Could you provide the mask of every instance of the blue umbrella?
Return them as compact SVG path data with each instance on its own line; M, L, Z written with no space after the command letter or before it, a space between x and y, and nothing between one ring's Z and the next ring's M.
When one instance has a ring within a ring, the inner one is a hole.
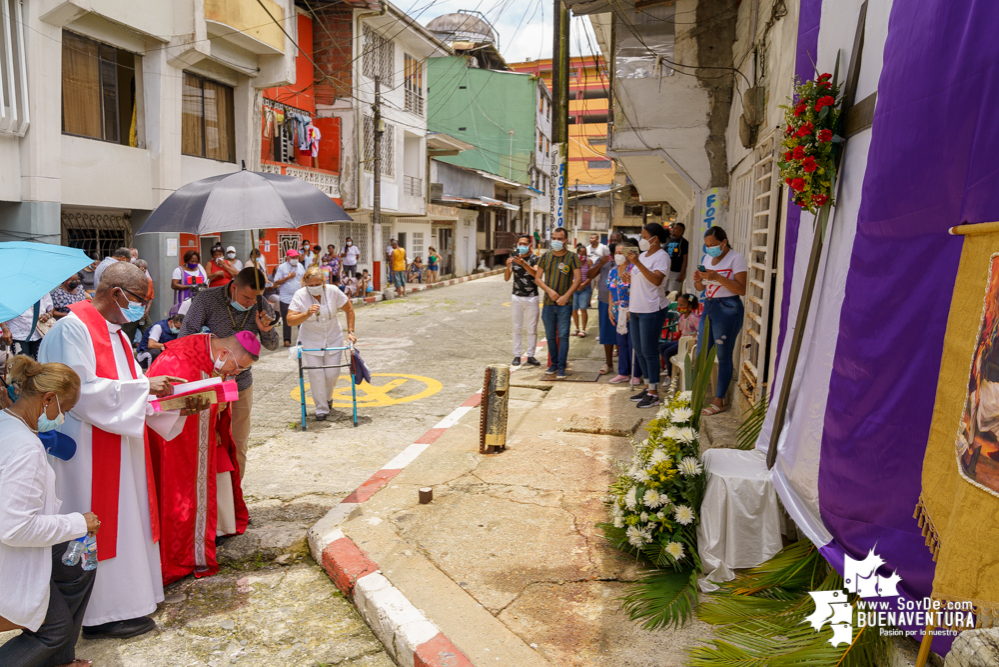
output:
M42 243L28 242L0 242L0 322L6 322L21 315L46 294L77 272L92 263L92 259L79 249Z

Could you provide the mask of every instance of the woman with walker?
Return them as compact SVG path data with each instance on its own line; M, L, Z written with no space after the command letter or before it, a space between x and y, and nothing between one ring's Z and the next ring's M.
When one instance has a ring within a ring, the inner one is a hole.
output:
M338 287L326 283L321 269L314 265L306 271L302 279L302 287L294 295L288 309L287 322L290 326L299 326L298 342L309 366L337 366L343 364L341 351L311 351L345 346L340 322L336 312L341 309L346 314L347 326L347 338L350 343L357 343L354 333L355 313L349 298ZM333 394L340 372L340 367L307 370L315 408L316 421L324 421L329 413Z

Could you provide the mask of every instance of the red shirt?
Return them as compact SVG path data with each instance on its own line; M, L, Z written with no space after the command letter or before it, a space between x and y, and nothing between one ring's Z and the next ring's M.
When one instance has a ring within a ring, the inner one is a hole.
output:
M209 283L210 288L224 285L227 285L232 279L228 273L223 270L223 277L212 279ZM210 274L222 268L217 265L213 259L206 268L206 272ZM229 260L223 258L223 264L231 267Z

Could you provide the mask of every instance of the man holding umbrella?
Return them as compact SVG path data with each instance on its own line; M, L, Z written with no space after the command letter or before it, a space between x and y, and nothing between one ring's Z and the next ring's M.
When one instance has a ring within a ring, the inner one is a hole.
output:
M256 298L262 294L267 280L265 275L257 268L249 266L241 270L229 284L218 287L205 289L194 298L181 326L180 337L202 333L203 327L219 338L228 338L243 330L259 337L261 344L268 350L278 349L278 333L272 325L273 315L268 301ZM232 437L236 445L240 476L245 477L246 459L250 429L250 413L253 399L252 372L248 368L235 376L239 391L239 399L231 405ZM257 303L264 303L265 313L261 315Z

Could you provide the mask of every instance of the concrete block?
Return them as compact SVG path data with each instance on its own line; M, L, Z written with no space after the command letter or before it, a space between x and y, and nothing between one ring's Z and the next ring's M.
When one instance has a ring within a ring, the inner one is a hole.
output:
M396 629L394 640L395 654L400 665L410 665L415 663L414 655L418 647L430 641L440 633L438 628L421 614L421 620L414 621L400 626Z
M400 665L413 664L412 653L419 644L436 634L437 630L415 606L396 588L392 586L381 573L364 578L356 587L355 602L356 606L375 634Z
M348 597L353 597L356 584L358 580L377 571L377 565L348 538L344 537L329 544L323 549L321 564L334 584Z
M474 667L468 657L442 634L438 634L429 641L419 647L414 656L414 667Z
M399 469L391 470L383 469L377 472L366 481L359 486L356 490L344 499L343 503L362 503L367 500L383 487L402 470Z

